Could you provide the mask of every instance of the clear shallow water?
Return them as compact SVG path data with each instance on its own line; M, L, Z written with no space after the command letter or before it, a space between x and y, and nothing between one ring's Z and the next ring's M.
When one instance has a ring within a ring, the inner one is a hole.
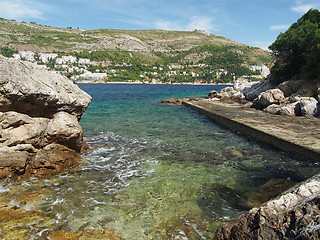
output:
M40 209L53 215L53 220L39 227L35 225L28 234L35 239L39 239L52 229L63 229L77 234L86 229L115 229L123 239L211 239L219 222L233 218L247 210L248 193L273 178L280 178L295 181L300 181L317 173L318 169L316 165L304 162L240 136L218 126L205 117L192 110L180 105L168 105L160 103L161 99L205 96L213 89L220 90L221 86L141 85L79 85L82 89L89 93L94 99L82 118L81 124L84 129L86 138L92 151L83 155L84 163L79 172L62 174L47 180L31 179L18 186L10 186L15 189L14 195L41 191L41 201L25 208ZM0 191L6 192L8 187L3 185Z

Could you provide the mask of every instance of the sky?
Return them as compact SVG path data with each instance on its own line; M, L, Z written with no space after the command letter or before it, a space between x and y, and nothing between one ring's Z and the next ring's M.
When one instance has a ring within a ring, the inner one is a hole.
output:
M153 29L176 30L191 31L195 29L205 30L210 33L217 34L238 42L265 49L276 40L279 33L284 32L305 13L310 9L320 9L320 0L155 0L50 0L0 0L0 17L20 21L32 22L55 27L71 27L85 30L100 29L121 29L130 30Z

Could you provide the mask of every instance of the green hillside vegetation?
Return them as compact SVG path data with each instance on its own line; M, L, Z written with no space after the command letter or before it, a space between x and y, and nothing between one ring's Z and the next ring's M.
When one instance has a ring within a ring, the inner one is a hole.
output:
M320 14L319 10L311 9L304 15L285 32L280 34L277 39L269 48L273 53L276 60L274 65L271 70L274 81L279 83L288 80L304 79L309 80L320 80Z
M31 23L20 22L0 18L0 50L3 55L10 56L18 50L27 50L39 53L57 53L61 55L71 55L80 58L87 58L99 64L95 66L89 66L93 70L105 72L111 69L118 69L116 76L110 76L108 80L115 81L122 81L129 76L131 80L139 80L141 74L147 75L151 80L154 76L144 72L151 72L154 67L161 67L163 71L158 71L158 76L162 81L181 82L195 81L189 76L179 74L168 77L165 72L170 64L188 66L198 64L206 64L203 68L187 69L196 73L199 81L217 81L213 73L219 69L224 69L230 72L228 76L222 76L219 81L227 82L232 80L234 76L250 75L255 74L246 67L250 65L271 65L271 58L269 53L261 49L238 43L218 35L210 34L200 30L190 31L141 30L122 30L102 29L85 31L77 29L65 28L57 28ZM48 65L54 68L54 61ZM69 76L77 73L68 73Z

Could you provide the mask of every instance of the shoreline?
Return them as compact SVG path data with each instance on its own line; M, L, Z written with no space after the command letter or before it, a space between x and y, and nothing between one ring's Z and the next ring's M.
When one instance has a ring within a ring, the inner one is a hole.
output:
M152 83L134 82L111 82L93 81L74 81L75 84L125 84L140 85L138 84L145 85L187 85L200 86L202 85L213 86L217 85L222 86L231 86L234 84L232 83Z

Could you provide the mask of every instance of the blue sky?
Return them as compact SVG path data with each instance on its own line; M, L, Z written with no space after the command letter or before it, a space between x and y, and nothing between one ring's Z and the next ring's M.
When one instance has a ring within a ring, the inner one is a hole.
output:
M320 9L320 0L314 0L198 0L159 0L155 1L147 0L0 0L0 17L28 22L32 21L48 26L80 28L85 30L105 28L112 29L126 29L130 30L145 29L186 30L202 29L231 39L244 44L265 48L275 41L279 33L285 30L311 8Z

